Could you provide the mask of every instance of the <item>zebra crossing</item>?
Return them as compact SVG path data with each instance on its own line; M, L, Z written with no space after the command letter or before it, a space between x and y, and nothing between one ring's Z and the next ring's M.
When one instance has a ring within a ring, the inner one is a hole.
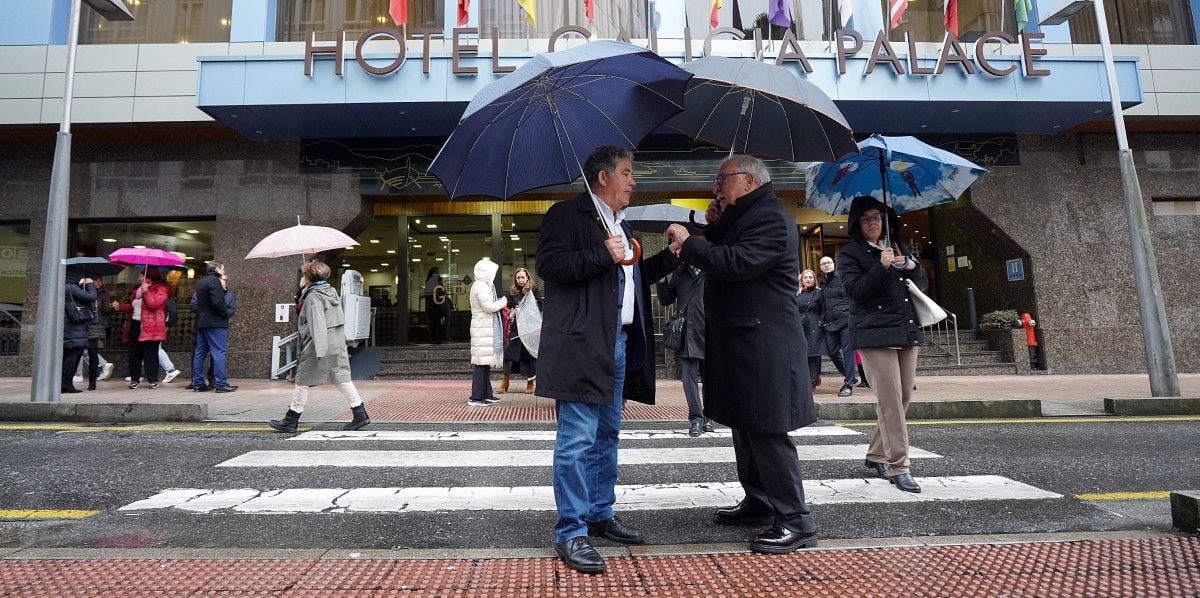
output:
M215 471L267 473L305 468L323 471L373 471L415 472L447 469L461 472L462 485L438 486L170 488L119 508L124 514L169 511L209 514L276 514L425 513L475 511L544 512L556 509L551 485L479 485L472 472L487 472L489 478L525 482L534 477L548 478L555 432L547 430L427 430L365 431L313 431L285 440L288 450L252 450L215 464ZM725 443L715 444L710 440L730 437L727 429L690 439L685 430L660 429L624 429L619 459L622 469L648 466L695 473L682 481L621 484L616 487L617 510L707 509L734 504L744 496L735 476L733 450ZM858 477L805 480L806 498L814 505L892 504L1061 499L1062 495L998 475L918 476L922 494L903 493L883 479ZM862 459L867 447L864 433L838 426L810 426L791 433L800 458L807 463L841 464L836 470L847 470ZM910 456L916 463L940 461L944 456L912 446ZM537 449L496 449L495 443L537 444ZM395 450L396 442L420 445L423 450ZM541 468L536 477L527 468ZM384 442L388 448L371 448ZM643 474L636 481L655 476Z

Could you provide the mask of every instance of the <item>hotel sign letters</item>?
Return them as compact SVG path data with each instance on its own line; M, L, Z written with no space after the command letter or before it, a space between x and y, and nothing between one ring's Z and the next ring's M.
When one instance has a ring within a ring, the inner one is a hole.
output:
M1010 34L1000 31L985 32L975 43L973 55L955 38L946 34L934 66L920 65L916 41L906 34L905 42L891 42L884 31L880 31L874 38L862 76L871 75L877 67L888 67L898 76L939 76L948 68L959 68L964 75L973 75L980 71L993 77L1004 77L1013 73L1018 66L1007 62L999 67L987 50L989 44L1013 44L1019 41ZM407 59L407 50L399 31L390 27L376 27L362 33L355 47L355 62L366 72L379 76L387 76L400 69ZM466 41L479 34L478 28L454 28L452 32L451 56L453 73L459 75L476 75L479 67L461 65L463 54L478 55L479 46ZM1044 38L1044 33L1020 33L1022 76L1027 77L1049 76L1050 70L1036 67L1035 61L1047 53L1046 49L1032 44ZM838 29L835 57L839 75L846 75L848 59L859 56L865 45L863 35L852 29ZM337 41L318 43L310 30L305 45L304 75L312 77L315 55L329 55L342 58L346 40L344 31L339 31ZM780 42L780 48L774 59L775 64L795 63L808 74L814 71L794 34L789 31ZM370 64L363 55L365 43L375 38L394 41L399 53L385 65ZM420 28L412 30L413 38L422 42L422 66L424 75L430 72L431 40L443 37L442 30L435 28ZM711 55L711 45L716 36L725 35L741 40L746 36L736 28L724 27L710 30L703 43L704 56ZM553 53L557 39L569 34L577 34L590 39L590 31L578 25L558 28L549 38L548 49ZM498 74L512 72L516 66L501 65L499 52L492 51L491 71ZM684 29L684 62L693 61L690 34ZM762 39L755 29L755 57L764 60ZM334 69L337 76L343 75L343 60L334 59ZM492 48L499 47L498 29L491 28ZM652 29L648 49L657 52L657 40ZM907 45L907 54L903 57L895 51L895 44ZM622 32L617 40L629 42L627 36Z

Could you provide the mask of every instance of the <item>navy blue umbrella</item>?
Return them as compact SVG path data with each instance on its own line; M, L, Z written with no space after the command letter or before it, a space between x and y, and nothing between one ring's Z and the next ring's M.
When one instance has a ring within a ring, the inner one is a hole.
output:
M683 93L691 74L646 49L616 41L595 41L567 50L541 54L478 92L429 169L443 184L452 199L467 196L486 196L505 199L532 189L572 182L582 174L582 164L590 153L605 144L632 149L653 130L683 109Z

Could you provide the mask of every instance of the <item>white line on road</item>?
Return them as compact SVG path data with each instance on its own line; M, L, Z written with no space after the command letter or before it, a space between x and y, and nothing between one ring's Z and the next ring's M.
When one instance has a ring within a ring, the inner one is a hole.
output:
M217 465L217 467L314 467L318 466L351 467L551 467L553 458L553 450L412 451L330 450L326 451L251 451ZM683 463L735 463L733 447L696 447L692 448L641 448L619 449L618 462L624 465ZM796 450L801 461L831 460L861 460L869 447L865 444L839 445L802 445ZM909 458L939 458L939 455L915 448L910 448Z
M298 488L278 490L232 489L228 490L172 489L118 509L125 512L161 509L177 509L200 513L219 511L262 514L439 512L465 510L552 511L556 508L551 486L527 486L523 487L467 487L367 488ZM804 482L807 500L813 504L903 503L957 501L1059 499L1060 495L1000 476L916 477L924 490L921 494L905 493L879 478L812 480ZM735 504L745 496L742 487L736 482L698 483L650 485L625 485L616 487L618 510L652 510L720 507Z
M311 431L292 437L293 441L363 441L367 440L388 441L555 441L556 431L550 430L501 431L414 430L410 431ZM644 429L640 430L622 430L620 440L692 439L687 435L688 430ZM792 437L861 436L861 432L838 426L811 426L791 432ZM729 429L721 429L714 432L702 434L701 438L729 438L733 435Z

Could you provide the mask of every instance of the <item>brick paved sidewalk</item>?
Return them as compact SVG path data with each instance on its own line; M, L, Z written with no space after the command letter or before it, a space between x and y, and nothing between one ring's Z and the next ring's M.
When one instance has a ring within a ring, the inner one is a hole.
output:
M246 559L182 560L148 559L47 560L9 558L0 560L0 596L36 596L115 595L126 596L257 595L282 596L461 596L689 596L712 595L784 596L1196 596L1200 591L1200 537L1144 539L813 550L779 556L744 553L691 554L679 556L630 555L606 557L607 572L601 575L580 575L553 558L508 558L413 560L378 559Z

